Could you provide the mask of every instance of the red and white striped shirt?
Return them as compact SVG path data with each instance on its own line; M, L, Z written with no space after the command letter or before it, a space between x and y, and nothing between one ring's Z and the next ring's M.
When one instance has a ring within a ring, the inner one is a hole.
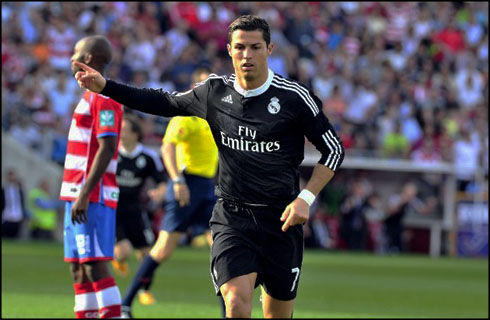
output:
M99 147L97 139L109 135L117 136L117 142L119 143L123 109L121 104L105 96L88 91L86 91L82 97L74 112L68 138L68 142L64 170L63 180L61 188L60 199L67 201L75 201L78 196L91 168L94 158ZM119 195L119 190L116 179L117 159L117 148L101 180L90 193L89 198L90 202L100 203L116 209Z
M396 3L388 3L386 6L387 17L388 25L385 32L385 37L387 41L391 43L398 42L404 42L409 26L414 24L418 16L418 8L416 2L398 2Z

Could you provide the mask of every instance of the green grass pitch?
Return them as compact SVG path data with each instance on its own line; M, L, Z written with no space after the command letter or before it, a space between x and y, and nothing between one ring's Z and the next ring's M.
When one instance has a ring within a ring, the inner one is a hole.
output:
M459 259L446 257L434 259L424 256L379 256L365 253L330 252L306 250L294 314L294 318L488 318L488 259ZM63 262L63 248L61 244L53 243L14 242L2 240L2 318L73 318L74 294L67 263ZM157 269L152 290L158 303L150 306L141 306L136 298L133 305L133 315L137 318L220 318L220 311L209 273L209 250L179 247L170 260ZM260 289L255 292L252 318L262 318L259 297ZM131 279L114 276L123 296ZM132 257L130 264L132 277L138 266L136 259Z

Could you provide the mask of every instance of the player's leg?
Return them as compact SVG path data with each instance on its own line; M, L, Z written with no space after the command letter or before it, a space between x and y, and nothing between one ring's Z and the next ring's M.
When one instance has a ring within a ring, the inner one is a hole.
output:
M159 234L158 238L155 244L150 251L149 255L159 264L169 259L179 243L181 238L184 233L182 232L168 232L162 230Z
M226 317L243 317L250 318L252 310L252 303L255 284L257 278L257 274L256 272L236 277L229 280L220 287L220 290L226 305Z
M140 291L139 292L138 299L139 297L139 302L143 305L150 305L155 303L155 299L150 291L149 292L152 282L153 281L148 281L147 283L143 284ZM148 256L151 249L151 247L144 247L142 248L136 249L136 254L138 261L142 262L145 257Z
M71 221L71 202L67 202L65 210L64 233L64 249L65 261L70 262L70 270L74 281L75 299L75 313L77 318L94 317L116 317L120 316L120 295L117 287L107 268L107 264L104 260L108 260L112 258L114 247L114 227L115 211L100 209L94 204L90 204L87 212L88 222L74 225ZM92 266L87 267L87 262L91 262Z
M131 212L119 207L117 211L116 218L116 243L114 249L114 259L112 263L114 270L119 276L124 277L129 276L130 271L128 266L127 260L130 256L132 252L132 248L131 243L129 238L129 234L132 225L130 220L131 216Z
M259 242L262 237L257 226L247 210L241 207L220 199L216 204L210 222L213 238L211 250L211 274L217 295L222 295L226 306L226 317L251 317L253 293L261 280L259 274L263 272L258 254L260 250Z
M271 296L261 287L262 295L262 305L264 316L264 318L292 318L293 314L294 304L294 299L285 301L276 299Z
M84 270L87 276L92 282L98 304L100 318L112 318L121 316L121 299L120 292L113 277L110 272L108 262L113 259L114 250L115 228L115 210L100 203L90 203L87 213L88 221L84 224L88 225L88 232L85 245L86 250L85 254L80 256L80 261L83 265Z
M150 254L144 258L135 276L122 301L122 305L126 307L125 310L129 309L137 292L143 287L152 282L153 276L155 271L161 263L170 257L173 251L178 244L182 233L176 232L169 233L165 231L161 231L155 244L150 251Z
M71 221L71 202L66 202L65 206L64 227L64 260L70 263L69 269L73 280L73 285L75 297L75 303L74 310L76 318L98 318L98 305L92 283L86 275L83 268L79 262L79 251L83 253L84 248L77 245L77 235L75 231L75 226Z
M262 248L262 262L264 266L264 278L262 284L262 301L264 318L291 318L293 313L294 303L299 285L303 254L303 232L302 225L297 225L290 227L285 233L281 229L281 222L274 219L269 221L265 219L261 221L261 228L264 234L264 244Z
M137 259L141 262L150 252L151 248L150 246L147 247L137 248L135 251Z
M72 262L70 265L70 272L72 276L73 280L73 286L75 294L75 305L74 309L76 318L99 318L99 311L98 304L93 284L87 276L84 271L82 265L76 262Z
M214 194L214 182L210 179L206 179L202 181L202 185L196 186L201 189L204 200L201 203L200 207L195 211L196 217L192 217L193 224L192 226L194 234L195 235L202 233L211 249L213 241L212 238L212 233L209 227L209 222L211 218L214 207L216 203L217 199ZM226 306L222 295L217 295L221 312L222 318L226 318Z
M130 241L126 239L122 239L124 240L119 241L115 244L114 253L114 259L112 262L115 272L122 277L127 277L129 274L129 267L127 261L130 256L132 252L132 247Z
M151 248L155 244L155 239L151 224L148 215L146 211L142 211L140 210L133 221L132 225L134 226L129 233L131 243L136 250L136 255L139 261L143 262L144 258L149 255ZM149 290L152 282L152 275L141 285L138 296L139 302L143 305L150 305L155 303L155 299Z
M162 222L158 238L147 256L143 260L131 284L127 290L122 302L124 311L130 310L132 303L137 292L142 288L150 286L153 280L153 276L160 263L168 259L179 242L182 232L176 230L183 225L182 221L188 214L185 210L180 209L176 201L169 201L166 206L166 213Z
M136 294L140 288L150 285L153 280L155 270L165 261L169 259L179 242L182 235L187 229L190 223L189 219L195 206L191 196L191 203L184 207L180 207L178 203L175 199L172 187L168 187L167 190L165 211L165 215L161 223L160 232L157 240L150 251L149 255L144 258L132 283L126 292L122 302L124 311L130 310L132 303Z

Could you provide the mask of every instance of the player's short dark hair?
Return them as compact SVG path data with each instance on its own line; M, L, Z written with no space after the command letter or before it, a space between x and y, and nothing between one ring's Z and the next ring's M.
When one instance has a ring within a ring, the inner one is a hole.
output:
M85 52L88 52L92 54L93 58L97 64L101 64L104 66L108 65L112 59L112 47L110 42L105 36L101 35L94 35L92 36L88 36L84 38L85 42Z
M252 31L258 30L262 31L263 38L268 46L271 40L270 31L269 25L266 20L257 16L251 15L243 15L238 18L232 22L228 28L228 43L231 44L233 32L237 30Z
M138 142L142 142L143 134L142 129L140 125L138 117L132 114L128 113L124 113L123 117L123 121L128 121L131 125L131 130L132 132L137 134L137 138Z

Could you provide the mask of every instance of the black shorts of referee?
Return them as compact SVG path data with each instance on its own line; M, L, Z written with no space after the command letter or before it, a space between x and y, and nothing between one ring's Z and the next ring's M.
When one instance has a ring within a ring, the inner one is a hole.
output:
M255 272L258 273L255 288L260 284L270 296L276 299L285 301L294 299L296 297L302 263L304 246L303 237L303 228L301 224L290 227L285 233L280 229L283 224L280 219L283 210L266 206L255 206L219 199L215 205L210 223L213 241L211 253L211 274L217 295L221 295L219 288L225 283L233 278Z

